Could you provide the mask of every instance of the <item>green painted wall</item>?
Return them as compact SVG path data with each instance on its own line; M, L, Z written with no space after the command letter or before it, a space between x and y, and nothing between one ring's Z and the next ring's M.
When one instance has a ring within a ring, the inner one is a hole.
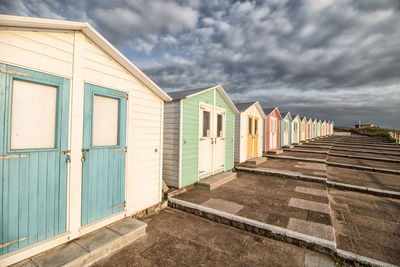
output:
M225 170L229 170L233 168L234 166L233 158L234 156L234 114L220 94L219 94L217 90L216 99L216 106L219 107L224 108L226 111L226 138L225 165Z
M213 105L214 101L214 91L211 90L183 100L182 105L183 105L182 110L182 157L181 182L181 187L183 187L197 182L198 172L198 144L199 136L198 138L199 128L199 103L201 102ZM233 154L234 114L225 102L221 96L217 93L216 106L226 109L227 116L226 117L226 156L225 169L229 170L233 168Z

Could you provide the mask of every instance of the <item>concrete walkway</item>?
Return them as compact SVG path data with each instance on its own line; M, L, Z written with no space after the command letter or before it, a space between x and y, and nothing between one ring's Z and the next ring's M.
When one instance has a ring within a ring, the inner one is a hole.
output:
M167 208L156 214L144 219L148 226L146 236L131 244L107 258L92 266L105 266L109 267L118 266L263 266L267 265L274 266L325 266L334 267L335 263L333 258L317 252L257 235L180 211L175 209Z

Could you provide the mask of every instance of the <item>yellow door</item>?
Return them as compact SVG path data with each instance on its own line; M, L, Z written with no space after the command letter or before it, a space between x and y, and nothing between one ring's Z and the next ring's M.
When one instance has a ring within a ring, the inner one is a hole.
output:
M247 158L252 158L253 156L253 116L249 116L248 119L248 136L247 153Z
M254 156L256 157L258 154L258 118L256 117L254 117Z

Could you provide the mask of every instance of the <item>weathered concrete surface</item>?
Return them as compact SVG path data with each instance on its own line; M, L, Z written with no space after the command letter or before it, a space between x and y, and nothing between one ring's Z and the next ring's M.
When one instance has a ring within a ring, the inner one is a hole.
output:
M190 202L201 205L210 199L220 199L234 203L244 207L235 214L241 216L262 222L286 228L290 218L295 218L308 221L331 225L329 213L302 208L289 206L289 203L292 198L309 201L315 203L329 204L327 196L318 196L311 194L296 191L297 186L327 191L324 185L315 183L278 178L270 176L239 172L237 179L212 191L208 191L198 187L194 190L175 197Z
M320 159L325 160L327 156L327 154L312 153L306 152L298 152L295 150L288 150L290 151L285 150L283 154L280 155L284 156L288 156L304 158L309 158Z
M363 186L367 187L400 192L400 176L398 175L366 171L351 169L327 166L327 180L330 181L350 184L352 185Z
M383 261L398 265L400 265L400 200L396 199L375 196L354 192L330 189L329 192L332 214L333 226L335 230L336 239L338 248Z
M86 266L107 256L141 237L145 234L147 225L143 222L132 218L127 218L117 222L62 245L54 248L15 265L16 266Z
M345 158L332 156L329 155L327 161L327 162L331 162L347 164L362 166L378 168L396 170L400 170L400 165L399 163L387 162L376 161L372 160L360 159Z
M322 169L312 168L311 169L306 167L307 165L300 161L295 160L283 159L271 158L266 162L261 164L257 167L264 168L268 168L288 171L292 171L298 173L300 173L304 175L308 175L320 177L325 177L325 173L321 173L321 172L325 172L324 167L325 169L325 164L323 163L311 163L315 166L321 166Z
M336 150L331 150L331 153L343 154L348 155L362 156L378 158L391 159L396 159L400 160L400 154L398 155L382 154L370 153L375 151L371 151L357 152L360 150L353 151L355 150L338 150L334 149Z
M222 199L209 198L211 199L209 199L201 204L203 206L215 209L226 212L232 214L236 214L241 210L243 209L243 205L241 205L231 201L227 201Z
M147 235L100 262L97 262L94 266L197 266L263 266L267 265L274 266L312 266L313 262L321 262L325 264L334 264L330 257L299 247L259 236L221 224L215 223L205 219L176 210L168 208L144 220L148 223Z

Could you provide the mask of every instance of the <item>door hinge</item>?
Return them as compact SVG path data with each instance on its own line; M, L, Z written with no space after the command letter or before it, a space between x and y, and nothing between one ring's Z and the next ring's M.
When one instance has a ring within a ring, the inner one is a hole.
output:
M126 98L128 101L128 94L123 94L113 93L111 94L119 97Z
M0 155L0 159L8 159L21 158L25 158L30 156L28 155Z
M0 68L0 72L3 73L15 75L25 76L28 77L32 77L32 76L28 74L15 71L9 70L4 68Z
M126 201L124 201L124 202L113 207L109 208L109 210L115 209L121 207L125 207L126 205Z
M61 150L60 153L63 154L69 154L70 152L70 150Z
M20 238L9 242L4 243L0 245L0 249L11 245L19 242L24 240L28 238L29 237L22 237L24 238Z
M109 150L113 152L120 151L127 152L127 148L125 146L125 148L111 149Z

